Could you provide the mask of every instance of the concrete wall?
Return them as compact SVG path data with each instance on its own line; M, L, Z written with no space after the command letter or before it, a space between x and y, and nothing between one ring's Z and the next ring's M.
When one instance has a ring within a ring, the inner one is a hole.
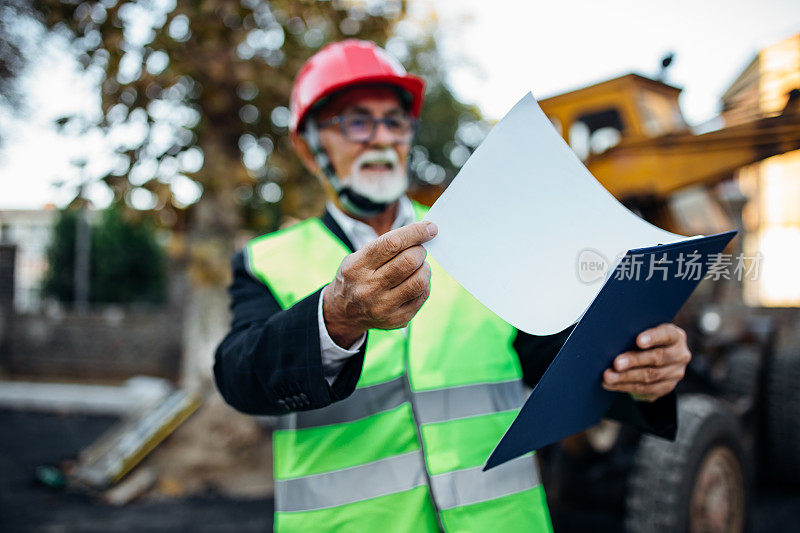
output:
M0 360L4 373L52 378L76 378L106 380L124 379L141 373L177 380L181 356L181 317L179 312L168 309L124 308L111 307L80 314L70 311L52 311L46 314L14 314L6 331L6 342L3 356Z

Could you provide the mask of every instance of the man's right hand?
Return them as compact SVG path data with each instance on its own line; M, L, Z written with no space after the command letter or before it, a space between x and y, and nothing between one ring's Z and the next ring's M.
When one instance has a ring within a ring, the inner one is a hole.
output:
M419 222L388 232L358 251L347 256L342 262L333 281L325 289L323 303L323 315L328 333L336 344L345 348L351 345L368 329L394 329L406 326L429 296L431 272L430 267L425 261L426 251L421 245L434 237L439 230L433 222Z

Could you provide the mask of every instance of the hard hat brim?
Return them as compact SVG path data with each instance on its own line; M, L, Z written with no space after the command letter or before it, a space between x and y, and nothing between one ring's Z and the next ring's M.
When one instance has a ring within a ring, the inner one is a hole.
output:
M425 82L423 78L411 74L397 75L382 74L373 76L364 76L355 81L350 80L329 86L318 97L314 105L308 108L298 119L297 125L292 129L296 132L302 131L304 121L308 116L319 104L341 90L367 85L382 84L397 87L407 92L411 99L409 113L416 118L420 117L424 96Z

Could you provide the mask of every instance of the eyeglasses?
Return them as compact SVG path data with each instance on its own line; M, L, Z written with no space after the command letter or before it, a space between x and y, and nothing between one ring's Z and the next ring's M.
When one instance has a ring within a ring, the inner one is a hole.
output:
M379 124L384 124L391 135L395 144L409 144L414 136L417 124L417 120L406 115L392 115L380 118L364 114L351 114L338 116L322 122L317 125L321 128L338 125L343 136L350 142L365 143L372 141L377 131Z

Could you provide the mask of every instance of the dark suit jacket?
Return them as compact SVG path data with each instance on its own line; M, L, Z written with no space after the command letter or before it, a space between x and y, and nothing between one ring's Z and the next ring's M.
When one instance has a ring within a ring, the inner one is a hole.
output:
M322 288L283 311L267 286L252 276L246 267L243 253L239 252L232 258L233 280L229 289L233 317L231 329L216 351L214 371L217 386L225 400L236 409L250 414L271 415L285 414L292 411L322 408L351 394L361 373L365 353L366 341L358 354L349 359L331 385L324 378L319 340L318 317L318 300ZM607 416L635 425L644 431L673 439L677 426L675 393L673 393L652 403L636 402L622 393ZM559 333L548 336L534 336L519 331L513 345L520 358L524 382L534 387L570 333L571 327ZM325 212L321 220L352 252L353 246L329 213Z

